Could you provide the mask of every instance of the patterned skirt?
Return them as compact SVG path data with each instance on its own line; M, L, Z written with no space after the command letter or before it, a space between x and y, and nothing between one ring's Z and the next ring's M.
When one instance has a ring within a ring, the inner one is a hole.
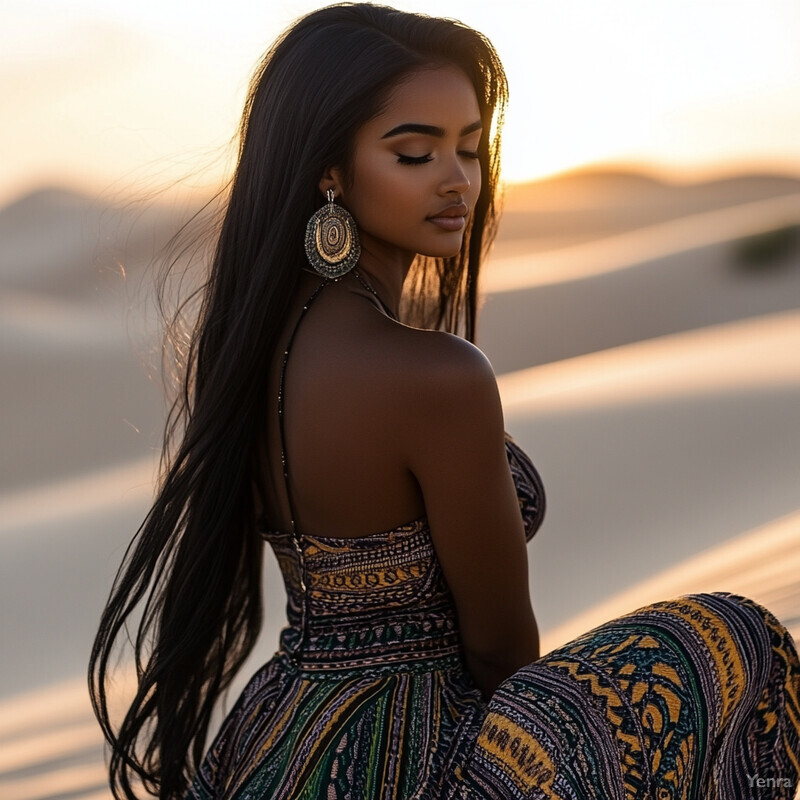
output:
M500 684L487 706L475 688L450 682L469 679L462 670L436 670L418 674L398 670L381 675L308 680L288 674L282 656L257 673L229 715L196 776L188 797L198 800L472 800L793 800L800 771L800 665L792 637L771 613L753 601L724 591L682 596L649 605L597 627L521 669Z
M465 766L458 771L446 797L474 800L741 800L792 800L798 790L800 713L800 666L792 637L770 612L749 599L724 591L683 596L649 605L599 626L523 668L502 683L493 695L480 734Z

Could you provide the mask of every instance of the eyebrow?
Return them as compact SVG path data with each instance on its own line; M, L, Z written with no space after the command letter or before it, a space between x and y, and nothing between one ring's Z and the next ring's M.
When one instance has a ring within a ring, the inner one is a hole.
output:
M445 137L445 130L441 127L430 125L414 123L404 123L392 129L380 138L384 139L407 133L414 133L441 138ZM463 137L482 128L482 121L479 120L464 127L460 132L460 137Z

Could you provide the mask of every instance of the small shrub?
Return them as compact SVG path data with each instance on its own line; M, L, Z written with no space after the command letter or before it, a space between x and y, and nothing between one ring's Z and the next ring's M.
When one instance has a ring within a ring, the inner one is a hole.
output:
M740 272L752 272L757 273L769 268L781 265L787 266L791 263L797 264L800 260L800 225L796 224L768 231L738 240L734 243L733 250L734 264ZM794 252L798 254L798 259L794 260L787 258Z

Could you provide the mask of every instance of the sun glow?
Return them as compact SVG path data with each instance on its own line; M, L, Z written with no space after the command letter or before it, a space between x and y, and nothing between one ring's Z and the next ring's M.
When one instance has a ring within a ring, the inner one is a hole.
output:
M721 15L719 5L678 0L644 4L629 0L544 2L523 12L508 0L488 4L472 0L430 0L426 3L396 2L399 8L459 18L487 34L504 60L512 92L504 138L504 178L519 182L590 163L637 163L690 173L730 166L766 166L800 174L800 27L800 6L789 0L731 0ZM264 49L288 23L319 4L295 2L255 6L240 0L224 5L201 3L189 15L182 6L154 2L128 3L95 0L55 1L28 0L9 4L0 36L0 101L4 124L0 132L0 147L15 155L0 166L0 195L4 199L36 184L58 182L96 190L187 179L196 187L217 182L231 167L231 147L249 76Z

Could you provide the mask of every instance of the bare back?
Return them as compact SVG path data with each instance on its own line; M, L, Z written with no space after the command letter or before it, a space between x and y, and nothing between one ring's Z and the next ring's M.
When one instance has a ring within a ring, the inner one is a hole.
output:
M417 482L403 461L403 445L411 419L407 408L403 408L404 378L413 368L422 333L388 318L375 300L351 278L324 286L307 312L302 310L321 280L305 272L293 299L280 344L270 367L267 414L268 447L261 443L261 462L264 510L256 506L265 525L272 530L291 530L291 515L282 468L278 405L281 366L292 332L297 328L288 356L283 389L283 419L288 477L296 529L306 534L337 537L357 537L391 529L425 515L424 502Z
M538 633L530 602L525 534L519 504L506 453L502 409L494 373L484 355L470 343L450 334L407 327L389 318L369 293L346 279L323 287L305 312L303 308L319 285L319 279L305 273L290 308L280 347L270 368L267 413L268 444L262 456L265 509L261 522L266 529L321 537L356 538L396 529L403 524L425 518L440 563L457 608L461 640L474 674L486 685L496 681L498 664L501 672L538 656ZM283 477L278 396L284 352L302 313L289 353L283 384L283 428L294 521L291 514ZM488 594L475 592L475 586L493 587Z

